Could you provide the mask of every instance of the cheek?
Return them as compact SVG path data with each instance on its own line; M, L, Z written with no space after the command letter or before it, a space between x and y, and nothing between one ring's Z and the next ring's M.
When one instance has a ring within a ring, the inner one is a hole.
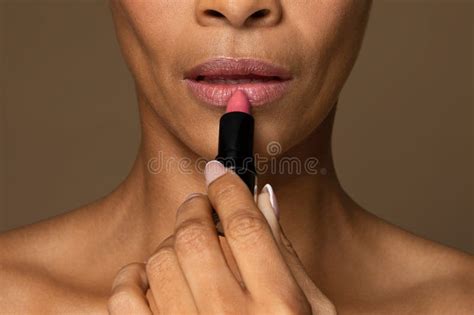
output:
M358 6L354 1L344 0L335 0L333 1L315 1L308 5L304 6L294 6L294 10L289 10L289 19L298 33L298 40L300 45L304 52L303 56L306 65L311 65L317 69L329 63L334 54L341 46L343 39L347 37L356 18L355 13L357 8L363 0L359 0Z
M359 12L365 5L362 0L352 1L347 0L335 1L315 1L303 6L296 6L297 2L290 2L287 7L288 22L292 33L291 45L296 51L292 54L301 58L305 68L298 80L298 95L292 100L299 105L293 104L287 107L288 112L284 114L285 120L281 122L279 126L286 126L287 135L279 135L287 138L289 147L301 140L321 124L332 108L355 60L358 51L357 46L357 38L363 37L359 26L361 19Z
M121 0L120 3L139 42L141 47L147 56L152 60L160 64L162 59L165 60L173 56L176 52L179 42L186 39L186 29L189 23L193 21L188 17L192 16L194 8L191 1L187 0L152 0Z
M189 42L190 32L193 21L194 8L191 1L187 0L117 0L126 20L127 25L121 28L122 33L128 33L121 46L125 53L128 65L133 69L135 79L139 81L139 85L157 111L161 114L172 110L162 105L172 103L177 84L179 84L183 73L181 65L189 52L183 45Z

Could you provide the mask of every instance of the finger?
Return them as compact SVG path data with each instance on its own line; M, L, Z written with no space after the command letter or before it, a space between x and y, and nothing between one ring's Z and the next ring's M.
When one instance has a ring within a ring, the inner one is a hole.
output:
M148 287L145 270L145 265L142 263L131 263L120 269L115 278L112 288L112 294L108 301L108 309L110 314L117 315L126 315L131 314L150 315L152 314L145 295Z
M192 294L181 269L174 248L174 235L171 235L160 244L155 252L148 260L146 266L146 272L155 303L156 307L161 314L197 314L197 310L195 304Z
M221 314L228 313L232 304L239 303L238 299L245 303L243 290L232 273L227 263L221 248L216 230L211 214L212 209L207 196L203 194L192 194L177 210L175 233L175 248L179 262L192 293L199 312L205 314Z
M153 315L157 315L161 313L159 311L158 309L152 293L151 289L148 289L146 293L146 298L147 296L148 303L153 314Z
M287 250L282 250L283 254L299 285L302 289L307 299L311 305L313 314L336 314L335 306L333 304L325 294L320 290L309 276L305 268L284 232L281 229L282 246Z
M279 224L278 220L277 213L279 213L279 209L277 204L273 205L272 203L272 199L274 200L273 202L276 203L276 198L273 191L272 187L268 184L267 184L262 188L261 193L257 197L257 206L262 213L266 219L272 231L272 233L277 243L281 242L279 229Z
M330 314L334 314L335 310L333 305L330 301L315 284L309 276L291 243L285 235L276 215L279 211L278 204L276 197L271 185L267 184L262 188L262 193L258 195L258 207L262 212L270 225L275 238L280 248L284 258L287 264L291 270L298 284L303 291L307 299L310 303L314 314L319 313Z
M227 241L237 264L246 287L252 296L259 297L262 302L268 297L287 298L289 293L300 293L299 289L294 278L284 260L267 222L255 203L251 193L245 184L234 172L229 172L220 162L212 161L206 165L205 172L208 185L208 196L222 223Z
M237 281L246 292L246 288L239 270L234 257L233 256L230 248L224 236L219 236L219 241L226 260L229 267Z

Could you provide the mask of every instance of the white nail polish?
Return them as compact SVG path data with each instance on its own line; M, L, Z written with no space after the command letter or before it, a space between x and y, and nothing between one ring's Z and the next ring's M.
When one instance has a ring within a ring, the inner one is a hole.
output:
M278 219L279 219L280 211L276 197L276 196L272 187L270 184L266 184L263 188L262 191L264 191L268 193L269 195L269 199L272 207L277 218Z

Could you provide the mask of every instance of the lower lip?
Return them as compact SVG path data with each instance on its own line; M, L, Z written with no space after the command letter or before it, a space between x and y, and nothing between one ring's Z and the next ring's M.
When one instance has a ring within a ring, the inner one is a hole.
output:
M241 90L245 92L252 106L259 106L276 101L282 98L288 90L290 84L290 80L274 81L236 84L222 84L210 83L203 81L198 81L186 79L184 81L193 94L200 100L211 105L222 107L225 107L232 94L237 90Z

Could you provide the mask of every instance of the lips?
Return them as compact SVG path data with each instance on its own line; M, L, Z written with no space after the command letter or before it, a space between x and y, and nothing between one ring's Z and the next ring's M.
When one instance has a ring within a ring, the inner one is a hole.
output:
M216 58L199 65L186 72L184 76L184 80L192 94L200 100L211 105L224 107L232 95L237 90L241 90L245 92L252 106L258 106L275 101L283 97L287 91L292 77L290 72L282 67L263 61L252 59Z

